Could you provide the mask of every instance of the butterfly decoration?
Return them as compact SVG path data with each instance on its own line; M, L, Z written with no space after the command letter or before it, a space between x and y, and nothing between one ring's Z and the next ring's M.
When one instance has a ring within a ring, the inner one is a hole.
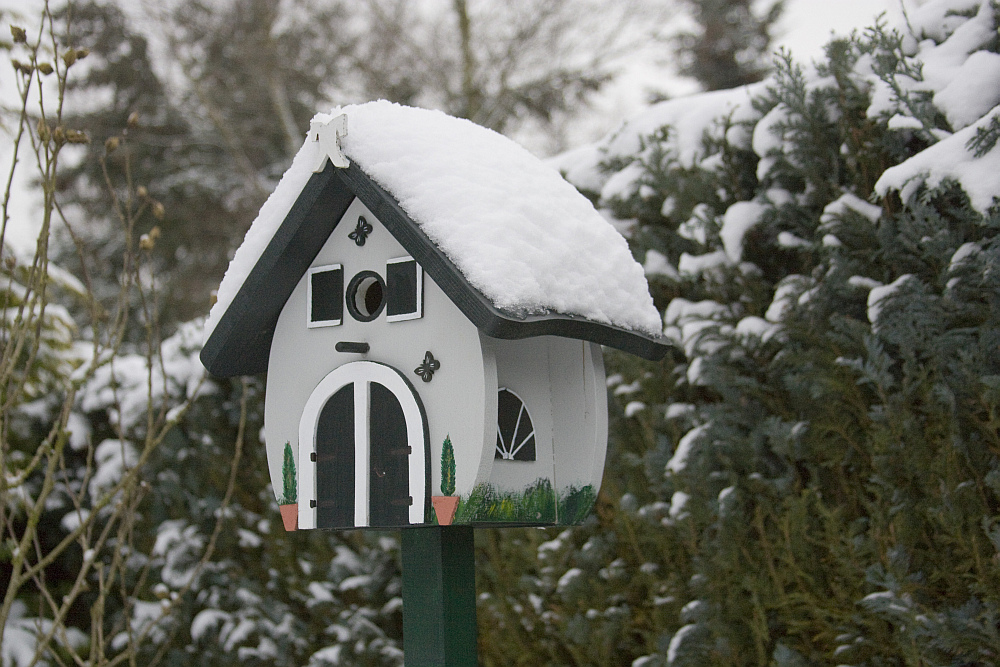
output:
M440 361L436 360L430 351L426 351L423 362L413 371L425 382L431 382L434 372L440 369Z
M369 234L372 233L373 229L372 225L366 221L363 216L359 216L357 224L353 232L348 235L350 239L354 240L357 246L364 246L364 245Z

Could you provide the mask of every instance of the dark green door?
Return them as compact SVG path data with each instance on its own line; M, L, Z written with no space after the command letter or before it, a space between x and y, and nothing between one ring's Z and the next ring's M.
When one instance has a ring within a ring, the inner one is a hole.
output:
M317 528L348 528L363 524L356 524L356 457L368 446L368 474L369 480L368 525L374 527L397 527L409 525L408 512L413 501L409 491L409 453L407 425L402 407L393 392L378 382L359 382L346 385L332 395L321 410L317 424L315 462L316 466ZM368 413L368 442L356 442L355 415ZM367 400L367 412L355 405L355 400Z
M351 383L343 387L330 397L320 413L316 430L315 454L317 506L316 526L320 528L348 528L354 526L355 516L355 385Z
M408 525L409 508L413 501L409 491L409 477L408 456L411 452L408 443L407 427L402 407L394 394L387 387L372 381L369 385L370 394L369 399L370 491L369 501L370 525L374 527L396 527Z
M430 507L430 467L426 417L418 395L402 373L388 365L369 361L357 361L337 367L319 382L304 406L299 428L300 452L303 474L299 477L300 528L402 527L424 523Z

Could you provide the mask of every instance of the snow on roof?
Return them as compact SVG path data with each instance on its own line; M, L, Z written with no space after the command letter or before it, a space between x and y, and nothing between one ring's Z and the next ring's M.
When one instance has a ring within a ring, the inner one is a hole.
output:
M343 152L380 186L394 196L404 211L458 268L468 281L500 310L515 317L554 312L581 316L596 322L659 337L662 325L648 290L642 267L634 260L624 238L593 207L589 201L555 171L514 142L488 129L441 113L379 101L335 109L329 114L318 114L314 120L324 122L346 113L348 134L342 141ZM307 140L257 217L228 268L206 326L206 338L210 336L313 172L320 143Z

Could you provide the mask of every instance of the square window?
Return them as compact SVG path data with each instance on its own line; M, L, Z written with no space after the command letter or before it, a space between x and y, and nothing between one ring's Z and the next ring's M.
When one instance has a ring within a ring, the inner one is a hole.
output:
M344 291L343 268L340 264L310 268L308 272L307 289L308 316L307 325L309 328L341 325L343 316L343 295Z
M387 321L394 322L415 319L422 317L422 283L423 271L412 257L402 257L388 260L386 268L386 278L387 300L386 309Z

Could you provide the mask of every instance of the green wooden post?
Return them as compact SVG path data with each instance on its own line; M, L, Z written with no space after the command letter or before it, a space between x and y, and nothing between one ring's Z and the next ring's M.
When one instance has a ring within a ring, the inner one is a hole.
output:
M465 667L477 665L477 641L474 549L473 528L468 526L435 526L402 530L401 546L403 597L403 641L404 659L406 667Z

